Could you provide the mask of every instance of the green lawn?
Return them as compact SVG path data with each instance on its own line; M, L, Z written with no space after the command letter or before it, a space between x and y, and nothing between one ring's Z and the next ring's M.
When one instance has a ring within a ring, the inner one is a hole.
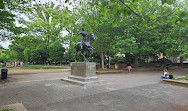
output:
M12 111L12 109L0 109L0 111Z
M184 77L173 79L174 80L187 80L188 82L188 76L184 76Z
M65 69L62 65L61 67L51 66L40 66L28 65L29 66L17 67L7 67L5 68L12 69Z

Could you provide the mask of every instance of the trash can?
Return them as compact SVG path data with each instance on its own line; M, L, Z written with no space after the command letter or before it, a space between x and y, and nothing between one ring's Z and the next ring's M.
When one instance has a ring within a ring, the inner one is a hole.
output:
M1 69L1 79L7 79L7 75L8 69Z

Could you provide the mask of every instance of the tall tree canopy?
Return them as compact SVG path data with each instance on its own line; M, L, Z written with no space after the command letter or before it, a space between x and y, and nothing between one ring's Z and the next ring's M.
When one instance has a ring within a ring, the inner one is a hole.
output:
M74 47L79 40L80 42L81 36L73 36L73 34L79 33L83 26L88 33L94 32L96 40L93 46L95 48L94 53L96 59L101 59L101 63L104 69L104 59L110 56L112 57L119 53L125 53L126 55L134 57L135 65L138 66L139 62L150 56L155 57L161 52L170 57L174 56L187 57L188 55L188 28L188 8L187 10L188 1L166 0L91 0L86 1L78 0L64 0L66 1L59 0L61 4L55 4L51 2L43 4L33 3L25 12L30 20L20 19L20 23L24 24L27 30L24 30L25 37L18 36L10 47L13 52L14 49L14 54L21 51L25 61L44 61L48 60L53 61L60 61L61 56L73 62L75 51ZM26 41L31 37L35 40L41 43L39 47L18 48L23 46L27 47L19 41L26 40L25 43L29 43ZM12 22L8 22L10 27L13 22L15 18L11 19L12 15L6 15ZM65 49L63 47L66 43L69 47L64 56ZM40 53L41 57L30 55L36 53ZM28 0L24 3L20 3L27 7ZM18 32L23 30L17 28L13 28ZM19 7L19 3L15 0L11 3L17 2L17 7ZM72 9L68 9L70 5L74 6ZM4 9L6 9L5 3L9 1L4 2ZM44 59L37 60L35 57ZM12 14L14 12L7 10ZM22 44L21 46L16 43ZM63 53L57 53L55 52L62 52ZM7 30L11 30L9 27ZM67 35L64 38L63 35Z
M17 27L15 23L15 20L18 20L22 18L21 14L24 13L30 9L31 1L32 0L0 0L0 19L1 17L0 22L0 38L1 40L5 38L10 38L15 36L15 34L19 34L24 32L24 28L22 27Z

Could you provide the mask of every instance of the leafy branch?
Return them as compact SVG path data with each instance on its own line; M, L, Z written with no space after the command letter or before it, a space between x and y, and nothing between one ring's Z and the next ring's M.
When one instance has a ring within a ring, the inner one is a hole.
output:
M138 14L133 10L126 4L121 0L118 0L124 5L132 12L137 16L139 17L143 17L142 16Z

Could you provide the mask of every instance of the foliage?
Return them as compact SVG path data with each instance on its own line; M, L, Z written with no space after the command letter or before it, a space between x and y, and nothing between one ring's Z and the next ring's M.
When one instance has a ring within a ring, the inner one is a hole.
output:
M44 44L41 44L43 40L39 38L31 36L26 36L22 37L15 39L16 40L11 43L13 44L9 46L10 50L10 51L14 53L14 59L17 60L23 61L32 62L36 61L37 62L41 60L41 59L45 59L45 54L43 50L44 50L43 45Z
M22 37L15 39L16 40L11 43L13 44L9 46L11 52L14 52L15 59L22 61L29 62L34 62L45 63L47 59L47 55L46 48L47 45L43 39L38 37L30 36L25 36L23 37ZM52 43L50 43L50 49L49 47L50 56L50 60L56 62L62 62L63 58L63 57L65 50L62 45L60 41L57 40L56 42Z
M108 56L112 57L119 53L127 55L122 62L129 61L133 62L137 65L146 58L151 57L155 58L159 53L163 53L168 57L177 56L184 57L188 57L188 28L188 16L187 1L167 0L91 0L87 1L80 1L71 11L63 5L65 4L57 5L51 2L44 4L38 4L36 3L26 11L29 21L19 21L27 27L24 37L17 36L10 46L10 51L3 52L0 57L13 60L20 60L33 62L58 61L65 62L70 61L74 61L75 50L74 46L81 40L81 35L77 36L72 35L80 32L82 27L84 27L88 34L94 32L96 40L93 45L94 49L94 58L89 59L98 62L100 58L102 65ZM72 1L66 0L65 3L72 4ZM62 36L65 31L69 33L64 37ZM65 50L64 45L68 46L70 48ZM78 2L78 0L74 3ZM18 5L14 7L18 7Z
M168 56L187 56L187 39L186 35L187 29L186 27L187 23L186 15L187 17L187 9L185 8L186 2L179 2L175 0L163 0L159 1L155 0L94 0L96 1L80 2L80 7L74 11L74 25L73 32L77 29L81 29L81 25L82 26L89 31L93 31L95 35L96 39L94 46L96 54L102 56L103 54L108 57L120 53L132 54L132 57L139 58L139 57L144 59L144 57L152 56L154 57L161 52L166 54ZM73 47L78 40L78 38L73 37L69 35L71 42L70 47ZM70 52L74 52L74 48L70 48ZM180 25L181 23L181 28L177 29ZM175 40L179 37L178 41ZM65 1L69 3L69 0ZM180 48L174 48L178 46ZM176 7L175 9L172 7Z
M0 22L0 38L1 40L5 38L9 38L14 37L15 34L19 34L24 32L25 30L25 28L16 26L15 21L16 20L22 19L20 15L26 11L30 9L30 4L31 0L0 0L0 19L1 17Z
M47 60L50 61L60 62L64 61L64 57L63 57L65 50L65 49L62 44L63 43L62 34L63 29L66 24L65 24L68 19L67 17L69 17L67 9L63 10L60 10L60 6L53 4L53 2L49 2L51 3L41 4L34 4L31 9L27 11L29 21L22 21L22 23L26 26L27 26L28 31L24 32L29 36L20 37L15 38L10 47L11 52L14 52L15 59L24 61L33 62L45 63Z
M41 53L45 53L46 57L40 57L45 59L43 60L56 61L62 61L65 49L63 48L61 43L63 42L61 33L63 29L66 25L67 20L68 22L69 17L68 10L66 9L61 9L60 11L60 6L58 5L56 5L52 2L44 4L35 4L30 13L29 11L29 17L31 21L27 24L26 24L29 28L30 32L29 33L43 39L43 45L42 43L43 52Z
M6 61L7 59L6 54L3 52L1 52L0 55L0 61Z
M129 7L130 8L134 9L134 13L127 13L126 15L121 13L125 13L124 7L119 6L118 8L112 5L115 3L110 3L110 1L106 1L108 2L101 5L103 6L98 6L102 9L107 10L106 14L107 13L109 13L109 9L104 8L105 6L108 7L113 6L112 10L116 10L113 14L118 19L113 22L117 27L118 25L116 24L120 23L119 27L123 27L120 29L124 29L124 35L122 36L121 37L118 33L117 42L115 45L117 51L123 53L128 53L139 54L139 56L142 56L155 55L158 53L162 52L172 56L186 56L187 44L187 39L186 34L187 30L186 25L182 26L182 28L178 31L177 31L179 35L178 34L179 41L176 41L176 45L174 45L172 41L173 41L177 40L172 36L177 35L175 31L174 26L179 27L177 23L178 20L182 21L182 17L185 18L186 16L187 9L183 8L186 5L183 2L183 6L179 6L177 5L182 3L176 3L175 5L181 9L180 7L185 11L182 11L177 8L175 13L171 6L168 6L172 4L172 3L166 0L167 1L162 1L164 5L161 6L160 2L149 0L151 1L146 0L138 1L135 3L128 1L124 0ZM180 47L180 53L177 54L178 50L177 50L176 46ZM116 5L119 5L119 3L115 2ZM186 19L184 19L184 23L186 23ZM105 17L105 10L103 14ZM128 26L123 26L123 24L125 24ZM168 5L164 4L166 3L170 4ZM116 13L119 13L118 16Z
M64 52L65 54L65 49L62 45L60 40L58 40L56 41L52 43L51 43L49 47L50 47L49 56L50 56L49 60L52 61L57 62L61 62L65 61Z
M119 63L125 63L126 65L126 61L127 62L125 57L115 57L112 61L111 65L112 64Z

